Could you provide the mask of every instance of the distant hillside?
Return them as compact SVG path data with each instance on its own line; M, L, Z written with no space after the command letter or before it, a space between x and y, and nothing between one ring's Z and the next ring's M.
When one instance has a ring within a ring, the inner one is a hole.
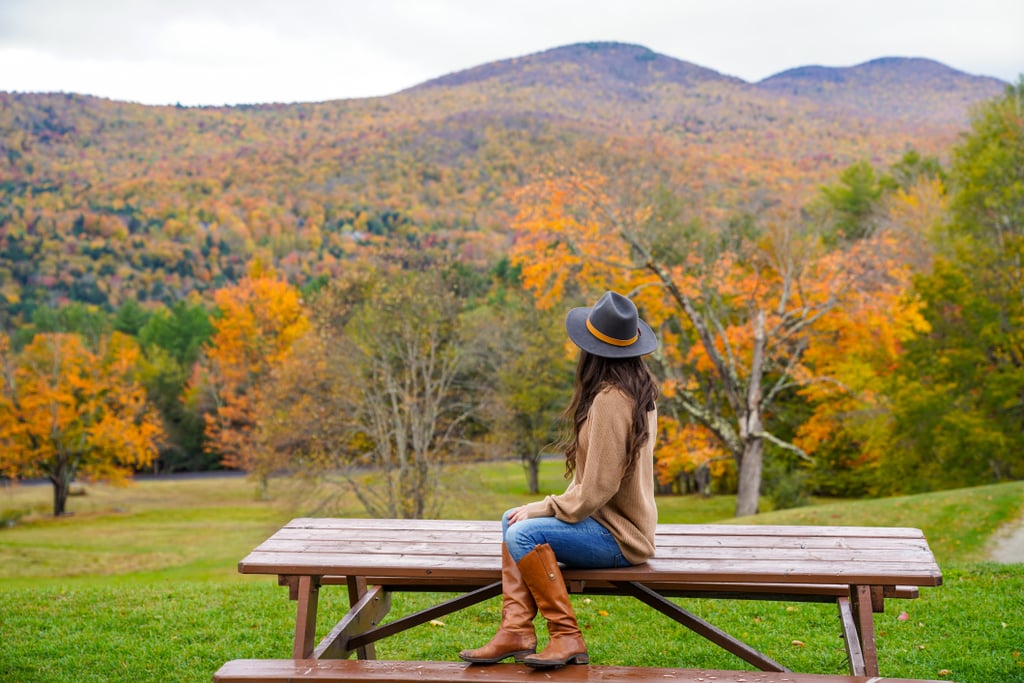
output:
M38 306L77 300L114 308L133 296L145 302L171 302L195 292L203 294L243 275L254 257L273 264L296 283L339 275L363 259L384 259L412 268L443 257L483 271L502 254L513 212L513 193L544 174L575 166L613 177L655 179L685 199L695 218L711 224L780 204L798 207L854 160L865 159L882 166L893 162L909 147L942 156L967 124L970 106L1001 93L1001 82L963 74L926 60L883 59L847 69L802 68L752 84L630 44L585 43L487 64L439 78L388 97L303 104L207 108L151 107L71 94L0 94L0 323L14 326Z
M833 109L843 109L863 115L884 119L895 118L962 125L966 113L973 103L996 96L1002 92L1006 84L994 78L969 75L929 59L888 57L845 68L809 66L788 70L765 79L756 85L761 89L818 103Z

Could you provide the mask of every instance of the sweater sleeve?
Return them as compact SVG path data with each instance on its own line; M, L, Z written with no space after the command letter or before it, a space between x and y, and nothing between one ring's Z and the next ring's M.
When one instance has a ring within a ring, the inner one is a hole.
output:
M575 523L591 516L608 502L618 491L623 478L626 459L625 448L626 440L631 421L632 408L630 400L617 389L608 389L598 394L591 405L585 427L587 439L581 439L581 444L586 443L585 457L579 462L573 483L560 495L547 497L543 500L527 506L528 517L553 516L565 522Z

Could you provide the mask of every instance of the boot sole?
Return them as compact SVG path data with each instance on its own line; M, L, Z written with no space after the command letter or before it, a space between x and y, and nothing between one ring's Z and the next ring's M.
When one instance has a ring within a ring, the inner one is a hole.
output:
M571 656L563 660L524 660L522 663L531 668L558 668L570 664L577 664L584 665L589 664L589 655L584 653Z
M530 655L535 654L536 650L524 650L522 651L512 652L506 653L498 657L487 658L471 657L467 657L460 653L458 656L465 662L476 664L496 664L513 656L515 663L524 663L525 658Z

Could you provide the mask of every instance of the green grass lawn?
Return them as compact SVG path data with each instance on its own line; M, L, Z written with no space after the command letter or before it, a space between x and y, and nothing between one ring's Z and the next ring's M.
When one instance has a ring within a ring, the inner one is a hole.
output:
M0 533L0 682L43 683L61 681L208 681L222 662L239 657L289 657L295 608L283 588L267 577L243 577L236 572L237 561L289 518L305 514L285 481L273 482L271 500L258 500L253 484L239 477L181 480L149 480L124 488L88 485L85 494L69 500L70 517L48 518L49 487L0 488L0 519L22 516L20 523ZM732 521L733 498L660 497L660 521L909 526L923 528L944 571L944 586L922 589L919 600L888 602L886 612L875 617L883 675L985 683L1024 680L1024 566L985 563L986 544L996 528L1024 513L1024 482L890 499L823 504ZM640 604L625 598L573 596L594 663L745 669L749 666ZM686 607L797 671L846 673L845 653L834 606L761 602L687 600ZM378 656L385 658L452 660L459 649L484 642L501 619L497 598L378 643ZM535 498L525 493L523 470L513 463L469 466L450 473L451 500L442 515L454 518L495 518L506 508ZM319 634L347 607L343 589L322 590ZM395 595L393 613L405 614L426 606L434 595ZM544 463L541 489L551 493L564 487L558 463ZM357 505L342 503L340 514L361 515Z

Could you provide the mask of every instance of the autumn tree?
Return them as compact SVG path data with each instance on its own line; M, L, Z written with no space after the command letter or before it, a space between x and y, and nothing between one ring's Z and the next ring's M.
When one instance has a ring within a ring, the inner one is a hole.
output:
M821 380L807 383L798 390L800 400L792 406L803 413L793 427L793 443L814 456L813 466L801 468L799 475L813 492L824 495L859 496L875 494L885 481L892 449L892 408L889 382L901 362L908 343L928 329L920 299L912 291L912 277L930 267L932 250L928 244L946 208L943 172L937 161L909 150L886 171L876 171L859 162L840 174L835 184L822 187L819 199L812 204L812 213L830 207L824 218L825 241L834 246L831 257L848 273L850 284L842 303L818 324L818 333L829 342L810 346L804 360ZM846 226L838 227L836 216L846 216ZM860 190L855 190L854 178L861 179ZM848 211L851 201L858 211Z
M257 271L252 276L246 277L236 285L219 290L215 295L217 314L213 322L214 330L206 349L199 376L192 381L191 390L197 399L209 408L206 418L206 449L219 455L224 466L246 470L256 476L265 494L270 473L282 466L280 461L263 457L268 453L255 442L258 407L261 399L262 383L272 369L287 357L293 344L308 329L308 321L298 290L271 273Z
M480 392L487 401L487 414L490 424L489 440L496 444L499 457L513 455L523 464L529 494L539 493L539 468L543 456L554 452L559 439L560 418L571 397L576 349L569 340L565 330L564 316L553 310L538 310L530 293L523 290L517 270L512 268L506 259L499 263L490 304L475 311L467 318L479 330L473 335L484 355L484 366L489 377L481 382Z
M352 466L353 452L361 451L367 446L353 411L352 388L353 369L337 347L343 338L345 325L364 300L366 283L350 274L348 278L325 284L310 294L308 305L309 326L305 333L295 340L290 353L271 369L262 384L262 394L256 421L257 425L256 441L265 452L261 457L286 464L301 489L301 504L306 509L328 514L337 513L336 502L350 490L343 476Z
M907 345L928 329L919 299L909 290L914 272L912 255L924 241L920 230L928 226L904 225L877 230L875 234L847 244L832 254L855 285L844 292L842 303L819 321L815 329L819 342L809 346L805 354L805 366L814 373L814 381L803 382L797 393L809 412L794 428L794 443L815 457L813 467L808 468L809 485L820 495L860 496L874 493L887 476L892 451L890 382L894 369L901 363Z
M78 477L121 482L131 475L134 469L148 465L155 458L162 433L157 413L147 402L145 391L135 378L140 349L131 337L116 332L101 339L95 349L89 348L80 336L67 333L40 333L19 353L13 356L6 337L0 337L0 367L3 383L0 392L0 467L7 477L45 476L53 484L53 515L64 515L71 483Z
M1024 130L1024 77L999 97L976 111L970 132L955 149L949 174L950 216L933 236L934 266L915 281L915 288L925 305L923 313L931 330L911 343L893 385L895 440L891 468L896 474L894 489L964 486L1024 477L1024 322Z
M460 322L461 302L447 286L442 273L405 272L377 278L354 300L324 293L315 304L314 329L295 349L295 356L276 373L266 401L266 444L321 482L340 475L372 516L422 518L438 514L442 501L438 496L439 475L447 458L465 448L459 439L478 402L471 387L460 385L469 371Z
M543 183L522 196L514 260L523 267L524 281L546 302L575 288L591 293L609 287L631 294L660 332L663 346L654 359L664 379L664 399L712 436L734 459L738 476L737 516L757 513L766 444L804 457L802 449L778 436L769 425L777 401L818 378L805 363L806 351L815 343L829 343L818 329L851 288L853 271L824 249L819 232L791 216L766 212L758 218L744 218L717 229L699 228L667 191L615 200L602 179L576 174Z

